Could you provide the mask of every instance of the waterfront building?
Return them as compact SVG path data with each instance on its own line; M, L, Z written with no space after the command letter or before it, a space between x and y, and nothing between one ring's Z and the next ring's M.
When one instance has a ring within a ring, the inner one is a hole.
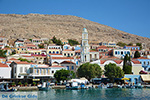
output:
M28 73L30 67L36 64L32 63L30 63L26 62L22 61L24 62L12 62L10 65L10 66L12 69L11 74L11 78L23 78L27 77L27 73Z
M62 51L62 55L65 57L71 57L75 56L75 51L74 51L70 49L66 49Z
M60 63L60 65L66 67L67 69L68 70L76 72L77 68L76 64L74 62L68 61L64 61Z
M91 62L90 61L90 54L89 47L90 49L88 42L88 33L86 28L83 28L82 38L81 49L81 63Z
M67 67L62 66L58 65L52 65L54 66L50 66L51 72L51 76L54 77L55 72L59 70L63 69L67 70Z
M3 78L11 78L11 67L10 67L6 64L0 63L0 79Z
M148 58L142 57L140 57L135 60L137 60L141 63L143 68L144 68L145 71L149 71L150 73L150 59Z
M111 58L97 60L90 63L95 64L101 65L99 66L103 69L101 70L104 70L104 67L106 64L113 63L120 67L122 70L123 66L123 60L118 59L115 57L111 57L113 58L109 57ZM132 60L131 62L132 66L132 73L135 75L139 75L139 73L142 69L143 71L143 68L140 62L136 60Z
M29 69L28 74L28 78L42 79L41 78L43 79L44 78L51 78L52 76L51 68L47 65L43 64L38 64L36 65L32 65Z

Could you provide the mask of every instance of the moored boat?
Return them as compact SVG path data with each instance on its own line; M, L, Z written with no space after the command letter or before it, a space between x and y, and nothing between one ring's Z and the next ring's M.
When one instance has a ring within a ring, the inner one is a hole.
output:
M37 86L40 91L46 91L50 89L51 89L50 84L46 82L42 82L44 83L41 85L39 85Z

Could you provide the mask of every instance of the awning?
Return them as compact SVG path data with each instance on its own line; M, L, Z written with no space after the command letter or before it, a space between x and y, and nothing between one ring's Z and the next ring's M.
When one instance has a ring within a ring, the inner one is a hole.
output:
M120 80L131 80L129 78L125 78L125 77Z
M142 80L145 82L149 82L150 80L150 75L141 75Z

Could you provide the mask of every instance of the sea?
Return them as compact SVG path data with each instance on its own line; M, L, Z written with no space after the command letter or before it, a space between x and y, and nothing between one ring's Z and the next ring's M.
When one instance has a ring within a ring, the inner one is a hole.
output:
M146 88L140 89L127 89L111 88L107 88L105 89L97 89L79 90L74 90L56 89L52 89L48 91L26 91L8 92L0 92L0 100L150 100L150 89Z

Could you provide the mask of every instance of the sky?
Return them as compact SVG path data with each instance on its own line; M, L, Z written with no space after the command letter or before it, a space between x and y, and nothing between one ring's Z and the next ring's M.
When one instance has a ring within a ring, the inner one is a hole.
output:
M95 22L109 26L122 31L141 36L150 38L150 0L0 0L0 14L26 14L33 13L44 14L71 15L81 17Z

